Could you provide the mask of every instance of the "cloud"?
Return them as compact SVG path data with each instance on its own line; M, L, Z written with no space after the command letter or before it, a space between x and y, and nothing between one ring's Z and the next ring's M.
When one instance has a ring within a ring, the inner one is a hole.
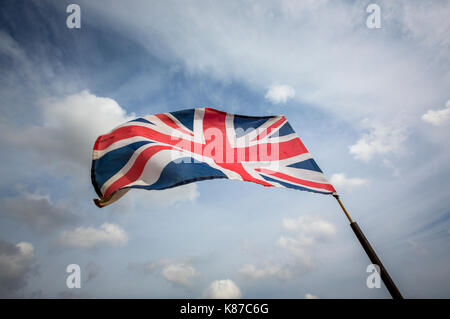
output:
M84 186L85 180L89 178L92 155L92 150L95 140L99 135L107 133L119 125L136 117L135 113L128 113L113 99L93 95L87 89L78 93L59 98L48 98L41 101L41 110L44 119L41 125L33 125L19 128L4 125L0 121L0 133L3 137L2 141L25 150L30 150L37 156L38 160L46 165L57 165L58 169L51 168L50 172L60 176L62 174L71 176L77 180L81 180ZM147 191L135 190L126 196L137 200L129 200L130 204L150 202L156 203L160 206L171 206L184 201L193 201L200 195L196 184L187 185L163 191ZM51 161L48 160L51 153Z
M325 6L318 4L311 8L310 3L294 1L257 1L246 7L238 2L223 2L212 5L174 3L169 2L153 3L139 1L108 6L89 1L91 6L96 6L99 19L90 23L98 30L110 30L114 35L114 28L147 46L152 54L159 51L169 64L175 61L186 67L181 74L193 74L199 78L205 75L225 81L230 78L239 87L248 85L260 92L274 79L290 84L297 91L294 99L325 110L324 117L336 114L346 119L350 130L361 118L369 116L384 119L398 116L400 110L413 114L417 120L435 102L436 97L442 89L448 90L448 63L439 64L436 52L444 51L443 57L450 56L441 44L449 39L447 29L450 19L446 18L448 11L436 2L429 2L417 7L430 6L425 10L414 9L420 2L395 1L395 10L414 12L414 17L408 16L408 26L414 27L422 33L410 32L413 37L426 39L438 37L431 43L424 43L422 47L417 47L417 42L406 39L389 26L402 23L396 14L392 14L392 25L384 24L384 17L390 13L384 6L388 2L382 1L383 28L379 30L365 30L364 21L365 17L364 6L361 2L330 3ZM99 55L87 55L87 59L99 58L109 62L119 62L103 54L110 51L109 47ZM95 75L86 73L94 76L93 83L100 84L101 90L107 91L110 85ZM365 158L394 153L389 150L385 152L375 152ZM291 245L296 246L299 240L293 235ZM391 195L398 199L403 196L401 191ZM46 123L37 125L51 131ZM444 172L444 166L436 166L434 161L433 166ZM112 23L101 25L109 17ZM86 6L91 14L95 16L95 11ZM264 266L254 269L263 270L271 267ZM68 161L56 158L61 164ZM371 145L371 140L367 137L366 144ZM25 115L34 112L16 112ZM119 97L126 100L127 94ZM430 169L429 163L422 166ZM306 246L310 251L315 246ZM161 97L155 94L156 101ZM56 149L65 149L59 145Z
M295 91L291 86L287 85L272 85L269 89L265 96L265 98L275 104L284 103L290 98L293 98L295 95Z
M277 244L282 247L288 250L291 254L295 256L298 265L307 269L311 269L315 267L315 263L311 251L313 250L317 243L326 241L337 233L336 228L332 223L326 221L319 217L311 216L302 216L296 219L287 218L283 219L282 226L289 231L295 233L295 237L282 236L278 239Z
M142 275L146 275L154 273L154 271L161 267L161 266L165 264L165 262L157 261L159 262L155 262L135 263L130 263L127 265L127 269L133 271Z
M402 143L406 140L407 134L404 127L397 125L392 125L372 123L369 133L365 133L357 142L349 147L350 154L353 154L354 158L368 163L375 155L394 153L400 153L403 149Z
M27 242L21 242L15 245L0 238L0 297L14 296L15 292L27 285L27 279L33 269L34 257L34 248L32 244Z
M22 60L25 58L24 53L21 49L18 43L10 36L5 32L2 30L0 30L0 53L6 56L13 57L13 58Z
M223 280L216 280L211 283L204 293L204 298L213 299L238 299L242 297L242 294L240 289L233 281L229 279Z
M42 111L44 119L43 126L36 128L38 134L44 137L38 141L40 150L48 148L58 157L61 157L80 164L84 167L90 162L92 149L96 138L100 135L109 132L115 127L125 122L135 118L135 113L129 114L114 100L110 98L99 97L85 90L78 93L61 98L49 98L42 100Z
M90 282L96 278L100 273L101 266L98 264L91 262L90 262L86 265L85 270L87 273L86 279L85 282L86 283Z
M56 161L60 164L67 164L84 169L90 166L93 145L97 137L110 131L116 126L136 117L134 113L129 114L114 100L110 98L99 97L85 90L78 93L59 98L48 98L41 100L40 106L43 119L42 124L19 127L1 126L0 131L5 136L4 141L11 143L12 145L24 147L32 150L44 160L48 162L48 154L52 154L52 162Z
M311 293L307 293L306 295L305 293L305 299L318 299L318 296L310 294Z
M43 127L51 129L55 129L62 133L59 137L67 141L79 141L80 146L89 145L91 149L96 138L100 135L107 133L117 126L136 117L134 113L129 114L113 99L106 97L100 97L90 93L87 89L78 93L66 96L62 98L49 98L42 100L43 113L44 119ZM71 150L65 149L69 153L75 155L79 149Z
M15 120L5 119L0 114L0 143L13 148L17 157L26 158L35 165L39 165L41 169L36 171L48 170L46 173L59 177L68 176L72 178L71 187L78 187L86 191L85 182L89 179L93 145L97 137L108 132L118 125L135 118L135 114L120 106L114 99L95 95L88 90L82 90L73 94L66 94L44 91L38 85L37 96L32 98L36 104L29 107L38 115L32 118L31 123L25 123L15 124ZM0 32L0 53L6 54L18 62L13 74L20 70L22 74L17 77L26 79L27 83L35 79L38 84L47 83L42 87L51 88L60 83L68 83L69 79L54 78L50 82L42 80L43 74L36 63L32 63L26 53L16 41L4 32ZM145 199L139 204L145 204L149 201L163 207L171 206L183 201L193 201L199 196L197 184L191 184L161 192L136 192L139 199ZM45 231L57 224L62 218L49 219L44 217L56 211L51 209L46 213L25 215L28 210L17 208L22 213L16 216L26 219L32 227L39 228ZM20 84L13 84L17 96L13 100L16 104L25 105L30 104L19 100L21 96L29 96L29 92L25 93L15 88L22 88ZM133 197L134 191L129 194L132 198L128 200L129 207L135 208ZM49 67L54 67L60 61L51 61ZM50 203L59 209L63 206ZM18 202L13 206L26 205ZM45 204L42 199L40 207ZM11 91L4 88L0 90ZM4 101L6 106L9 101ZM76 196L80 194L75 191ZM27 114L31 112L22 112Z
M319 217L311 216L301 216L297 219L285 218L282 222L282 226L289 231L295 233L295 237L285 236L280 236L276 244L286 249L295 257L298 266L308 269L312 269L315 265L313 257L311 253L317 243L326 241L337 233L336 228L332 223L326 221Z
M103 246L124 246L128 241L128 237L125 231L120 226L109 223L104 223L99 228L87 227L79 227L71 231L63 231L60 236L58 243L61 246L77 248L84 248L91 249Z
M196 276L197 272L195 268L191 265L184 263L171 263L163 266L162 271L162 276L168 281L177 285L183 286L187 287L190 286L190 278Z
M344 173L336 173L331 176L330 181L330 182L336 189L346 191L350 191L361 186L365 186L370 182L366 179L358 178L347 178Z
M336 234L336 227L331 223L326 221L319 217L311 216L301 216L297 219L291 218L284 218L282 221L282 226L287 230L291 232L302 233L305 237L316 238L330 238Z
M383 159L383 166L388 168L392 170L392 176L396 177L400 176L400 169L395 166L391 161L387 159Z
M287 249L296 259L298 267L303 268L305 271L315 268L315 262L311 253L309 249L314 243L313 238L303 236L299 234L297 238L291 237L282 236L278 239L277 244L281 247Z
M384 7L395 10L396 17L388 17L391 19L398 19L402 22L401 26L404 33L407 37L416 39L421 46L428 46L438 48L448 48L450 41L448 34L450 27L450 22L444 18L446 13L448 13L450 9L450 4L445 1L432 3L432 10L424 10L430 3L421 2L417 3L410 3L407 5L409 1L405 1L403 6L404 10L400 12L399 7L394 5L388 1L386 2Z
M255 280L270 277L277 277L281 279L287 279L293 277L293 271L287 267L283 265L266 265L265 267L259 268L252 264L244 264L238 271L239 274L243 276L248 277Z
M438 110L428 110L427 113L423 114L422 116L422 120L431 124L435 126L439 126L445 124L449 121L450 117L450 99L446 104L446 108Z
M107 8L91 1L82 1L82 5L99 14L107 26L128 34L154 54L168 61L183 61L188 71L198 74L204 74L224 81L237 80L258 88L264 88L269 80L276 79L293 87L299 100L331 112L354 123L367 116L373 116L381 120L399 116L391 110L401 108L411 114L422 109L424 104L448 87L446 79L448 45L446 7L441 4L432 2L425 5L427 13L422 16L419 2L401 1L392 4L382 0L383 29L376 33L366 27L365 5L360 2L344 3L284 0L279 2L267 1L254 2L251 6L244 6L239 2L224 2L209 6L171 2L159 4L136 1L131 4L115 1ZM429 37L429 30L439 30L431 43L423 43L420 50L415 50L417 42ZM437 49L443 52L438 59L435 55ZM156 33L159 46L154 46Z
M56 204L51 202L49 195L26 194L16 197L4 199L1 204L4 215L17 220L26 224L32 228L41 232L47 232L62 226L75 223L78 219L64 204L58 203Z
M322 243L335 236L337 231L335 226L319 217L311 216L301 216L298 218L284 218L282 221L282 227L289 232L294 234L294 236L280 236L275 244L284 249L288 254L275 263L266 264L262 267L258 267L253 264L244 264L238 271L239 274L254 280L263 279L273 277L284 280L297 276L310 270L315 267L315 261L313 257L313 253L316 248L318 243Z
M173 284L177 286L186 287L192 286L191 285L190 279L199 275L198 271L197 271L189 260L182 261L165 258L161 258L155 262L135 263L131 263L128 265L128 269L144 275L152 274L159 270L164 279Z
M152 54L167 62L182 61L187 73L205 75L223 82L236 81L258 90L266 89L270 80L288 84L290 86L272 85L265 96L273 103L282 103L290 97L300 104L306 104L340 120L345 121L349 128L360 129L359 124L364 118L370 118L381 123L388 121L401 121L405 131L415 129L417 114L422 114L425 106L448 90L449 69L448 20L445 14L448 6L432 2L423 5L419 2L399 1L392 4L384 0L379 3L382 8L383 28L377 32L366 28L365 4L359 2L342 4L328 1L312 2L283 0L278 2L260 1L244 6L238 2L226 2L208 6L171 2L157 5L140 0L127 5L116 0L107 8L91 1L82 1L82 5L102 17L102 21L106 26L128 35L141 44ZM372 128L350 147L351 154L357 159L367 162L377 155L389 155L396 152L406 140L406 135L393 127L383 128ZM427 15L421 15L420 6L426 7ZM431 36L429 30L439 30ZM435 21L445 21L441 25Z

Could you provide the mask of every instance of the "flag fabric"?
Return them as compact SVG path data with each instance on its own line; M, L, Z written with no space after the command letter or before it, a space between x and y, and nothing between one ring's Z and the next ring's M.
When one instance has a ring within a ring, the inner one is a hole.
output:
M97 206L102 207L110 204L120 198L131 188L141 188L149 190L160 190L202 180L221 178L253 182L264 186L268 186L297 189L326 194L335 194L335 190L283 115L258 117L231 114L210 108L196 108L141 117L118 126L110 132L97 138L94 147L91 174L93 186L100 199L95 200Z

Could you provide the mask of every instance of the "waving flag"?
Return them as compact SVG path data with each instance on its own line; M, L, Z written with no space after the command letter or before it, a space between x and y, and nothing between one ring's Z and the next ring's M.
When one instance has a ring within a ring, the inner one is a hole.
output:
M151 190L161 190L201 180L221 178L253 182L265 186L291 188L333 195L335 191L283 115L276 116L254 117L231 114L210 108L196 108L174 112L151 115L133 120L117 127L107 134L99 136L94 145L91 175L93 185L100 199L95 201L98 207L102 207L114 202L132 188L141 188Z

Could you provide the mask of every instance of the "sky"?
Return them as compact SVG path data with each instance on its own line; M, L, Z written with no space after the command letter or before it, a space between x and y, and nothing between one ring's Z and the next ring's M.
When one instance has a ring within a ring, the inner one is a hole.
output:
M284 114L339 194L354 220L359 224L405 298L450 298L450 287L450 107L450 3L446 1L221 1L76 1L80 9L80 28L68 28L66 8L72 1L43 1L5 0L0 8L0 175L0 298L390 298L387 289L367 287L369 261L333 196L286 189L267 188L251 183L218 179L189 184L164 191L132 190L118 202L99 210L91 200L97 196L90 181L92 148L96 137L135 117L197 107L211 107L232 113L259 116ZM77 264L81 272L80 289L67 287L68 265ZM380 28L369 28L367 6L373 2L380 7Z

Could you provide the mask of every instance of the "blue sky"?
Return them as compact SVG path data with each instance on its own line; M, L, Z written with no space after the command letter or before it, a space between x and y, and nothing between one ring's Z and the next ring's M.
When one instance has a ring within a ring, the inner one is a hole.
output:
M0 297L51 298L85 297L192 298L224 296L248 298L389 298L386 288L370 289L366 286L368 260L333 197L286 189L268 189L255 184L223 180L205 181L163 191L133 190L115 204L99 210L91 200L96 196L89 179L91 152L95 137L134 117L195 107L212 107L239 114L256 115L284 114L340 194L351 215L360 225L406 298L448 298L450 294L450 181L450 152L447 146L450 133L450 39L449 4L445 1L376 1L381 9L381 29L369 29L366 25L368 1L118 1L76 1L81 9L81 29L66 28L68 1L4 1L0 10L0 144L2 148L0 194ZM66 287L66 266L75 263L81 266L82 284L78 290Z

